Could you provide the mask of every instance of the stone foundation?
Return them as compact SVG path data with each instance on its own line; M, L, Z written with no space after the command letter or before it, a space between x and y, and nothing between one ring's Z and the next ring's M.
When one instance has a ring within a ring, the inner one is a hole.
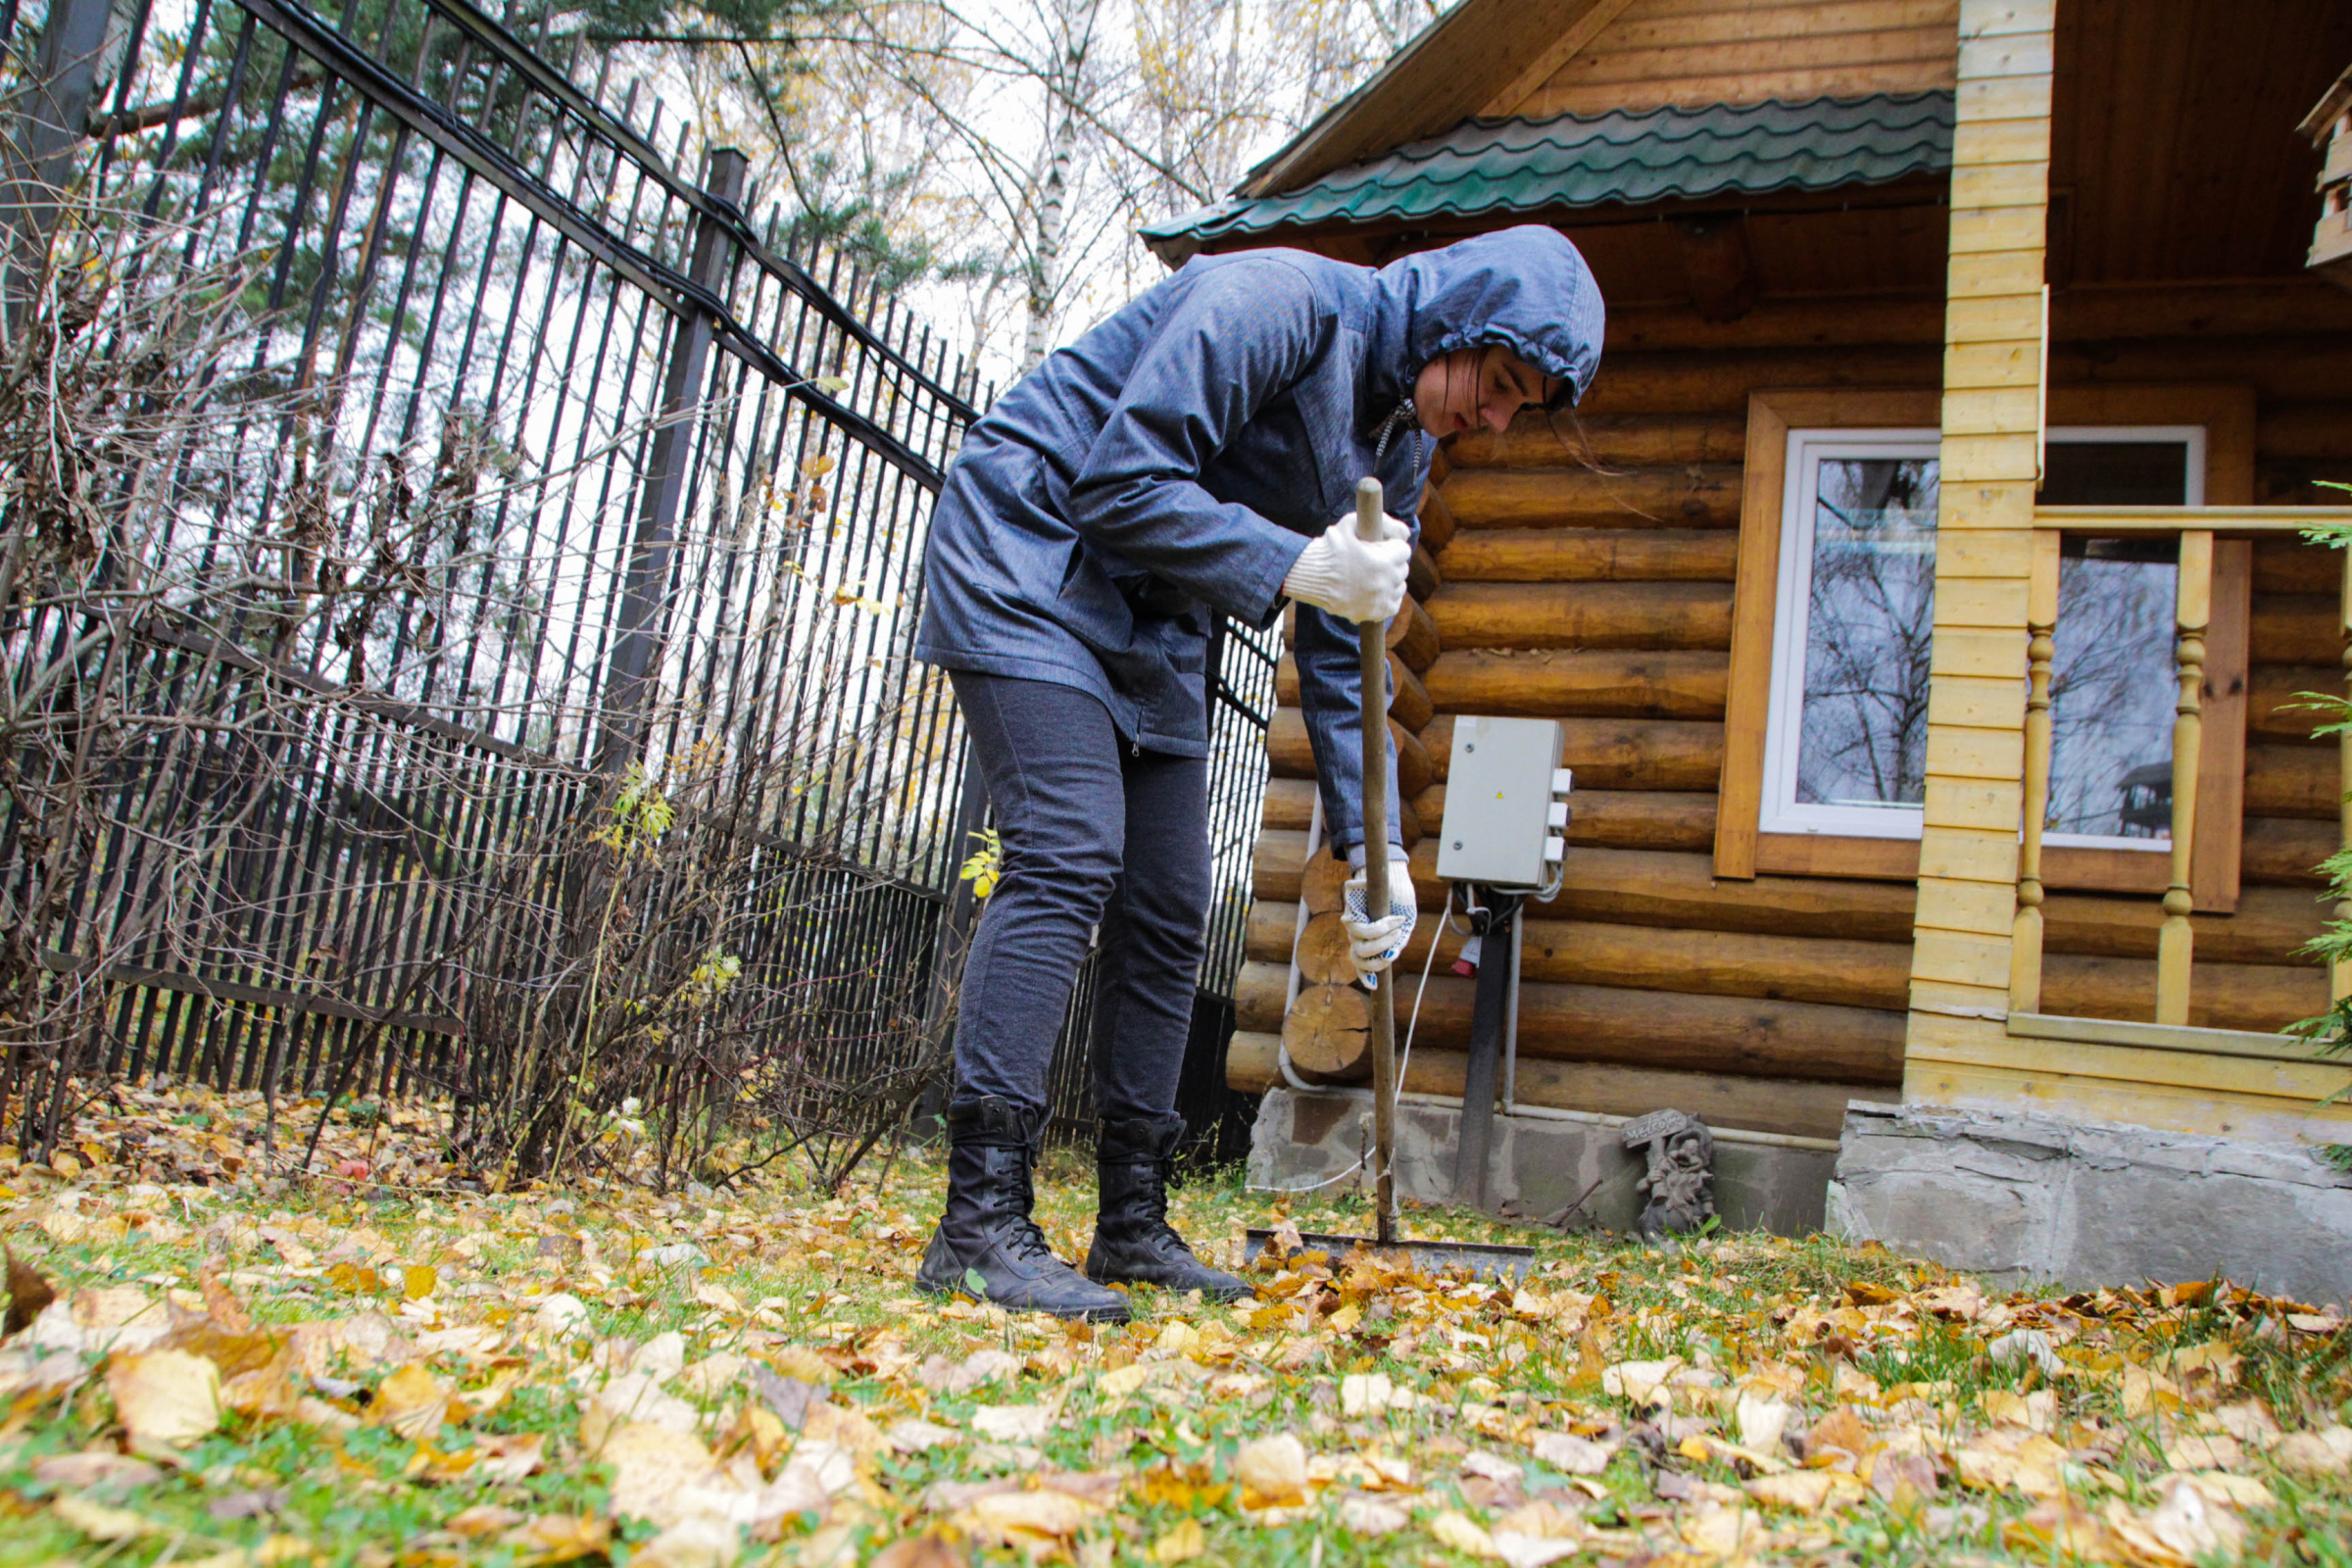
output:
M1580 1211L1610 1231L1631 1232L1642 1204L1634 1188L1645 1169L1641 1156L1622 1148L1615 1125L1536 1116L1496 1114L1489 1185L1490 1202L1523 1216L1547 1219L1583 1200ZM1363 1168L1344 1176L1368 1151L1371 1139L1370 1095L1363 1091L1305 1092L1282 1087L1263 1095L1248 1168L1252 1186L1298 1188L1337 1177L1323 1192L1370 1191ZM1763 1229L1789 1236L1809 1235L1822 1227L1826 1193L1837 1155L1828 1150L1742 1141L1740 1132L1717 1129L1714 1200L1726 1229ZM1451 1205L1460 1113L1454 1106L1407 1102L1398 1106L1396 1171L1399 1199Z
M1891 1249L2016 1282L2048 1281L2083 1287L2206 1279L2221 1275L2253 1289L2308 1301L2339 1303L2352 1297L2352 1177L2324 1165L2309 1151L2124 1126L2077 1124L2045 1117L1919 1106L1873 1106L1856 1102L1848 1110L1828 1201L1828 1227L1850 1240L1878 1240Z

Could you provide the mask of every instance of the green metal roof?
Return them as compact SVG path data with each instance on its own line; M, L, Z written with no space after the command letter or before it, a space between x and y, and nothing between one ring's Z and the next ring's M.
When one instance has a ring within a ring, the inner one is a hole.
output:
M1140 229L1145 241L1171 266L1218 241L1294 227L1539 211L1886 182L1911 174L1950 169L1954 96L1945 90L1917 93L1554 117L1547 120L1469 120L1446 134L1418 140L1376 160L1340 169L1298 191L1259 199L1236 197Z

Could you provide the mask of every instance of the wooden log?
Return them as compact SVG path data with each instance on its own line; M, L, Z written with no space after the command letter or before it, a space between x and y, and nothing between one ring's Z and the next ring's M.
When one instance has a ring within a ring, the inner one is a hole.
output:
M1734 325L1709 320L1686 305L1616 306L1610 310L1603 358L1645 351L1725 348L1814 348L1943 342L1944 303L1940 295L1816 300L1764 300L1750 307Z
M1438 628L1421 603L1408 597L1396 616L1392 619L1386 635L1386 648L1414 671L1425 671L1438 656L1442 643Z
M2300 946L2321 933L2325 910L2307 893L2291 888L2268 886L2243 888L2233 914L2192 914L2193 949L2198 963L2277 964L2297 962ZM2052 893L2045 901L2045 952L2065 954L2153 959L2157 951L2156 933L2163 914L2158 900L2139 897Z
M2338 818L2343 790L2340 760L2335 747L2271 744L2247 747L2244 810L2247 816Z
M1291 1059L1300 1069L1334 1081L1357 1080L1370 1075L1369 1032L1370 1002L1365 992L1351 984L1303 985L1283 1022L1282 1039Z
M1291 960L1298 907L1297 902L1256 899L1250 906L1245 928L1245 956L1249 961L1288 964Z
M2323 741L2313 737L2314 726L2331 720L2334 715L2314 706L2312 694L2326 694L2339 690L2342 678L2340 668L2328 665L2256 664L2251 671L2247 719L2248 739L2291 744L2337 745L2333 736ZM1443 657L1432 672L1445 666Z
M1522 412L1500 436L1483 429L1450 438L1446 444L1456 469L1484 466L1554 468L1585 464L1610 467L1741 462L1745 447L1744 410L1736 416L1640 413L1594 415L1578 411L1554 417L1534 410Z
M2261 595L2314 595L2333 593L2342 573L2341 556L2332 548L2267 536L2253 541L2254 592ZM2352 431L2352 409L2347 409L2348 431Z
M2269 334L2352 331L2352 297L2313 276L2228 279L2226 283L2154 284L2138 282L2074 285L2053 294L2051 328L2060 341L2142 337L2232 337Z
M1335 909L1310 917L1297 944L1295 959L1304 985L1348 985L1355 979L1355 971L1349 957L1349 944L1340 910Z
M1435 711L1421 677L1393 652L1389 657L1392 697L1389 713L1415 734L1425 726ZM1286 652L1276 663L1276 696L1278 705L1287 708L1300 707L1299 676L1295 657Z
M1402 800L1409 800L1416 796L1434 780L1434 766L1430 754L1417 735L1392 718L1388 722L1396 753L1396 774Z
M2300 887L2320 886L2325 880L2315 867L2341 847L2338 824L2311 819L2287 819L2251 816L2245 819L2241 844L2241 874L2248 883L2270 883Z
M1433 469L1432 482L1426 487L1418 508L1417 520L1421 544L1433 553L1443 553L1456 533L1456 523L1443 498L1442 487Z
M1393 695L1389 710L1390 718L1416 736L1434 715L1435 707L1422 678L1392 653L1389 658Z
M1341 906L1344 885L1350 873L1346 859L1335 857L1326 850L1319 850L1306 860L1298 896L1305 905L1311 917L1335 910Z
M1520 986L1518 1042L1521 1059L1604 1062L1747 1076L1824 1080L1892 1086L1901 1082L1906 1013L1894 1010L1530 981ZM1467 1042L1475 981L1433 975L1420 1008L1415 1045L1463 1048ZM1395 987L1400 1035L1411 1015L1416 984Z
M1608 922L1526 920L1522 940L1522 974L1527 980L1609 986L1658 992L1821 1003L1841 1006L1901 1009L1908 1005L1911 944L1780 936L1753 933L1667 930Z
M1542 717L1576 715L1720 719L1724 714L1729 667L1728 656L1711 651L1503 651L1456 650L1441 655L1424 681L1426 700L1452 712Z
M1554 899L1530 910L1532 915L1700 930L1747 931L1906 943L1911 941L1915 886L1908 884L1765 875L1746 881L1715 880L1709 855L1588 848L1565 858L1563 888ZM1416 884L1435 875L1436 840L1426 838L1412 869Z
M1744 412L1750 392L1759 387L1851 386L1856 387L1936 386L1941 381L1941 352L1936 347L1856 347L1829 355L1796 350L1698 350L1615 356L1588 393L1581 411L1587 416L1663 412L1726 415ZM2166 380L2160 373L2134 379Z
M1559 720L1564 734L1563 762L1575 770L1578 786L1601 790L1712 790L1720 777L1724 726L1702 721L1568 717ZM1437 781L1446 778L1453 728L1450 714L1440 713L1422 733Z
M2328 335L2301 331L2266 336L2219 338L2205 341L2141 339L2055 347L2050 357L2049 377L2054 388L2085 384L2130 385L2169 382L2230 383L2252 387L2263 405L2321 401L2341 397L2345 384L2342 351Z
M1311 825L1317 788L1314 781L1290 778L1270 778L1266 783L1260 823L1263 828L1305 830Z
M1497 529L1463 532L1447 548L1443 564L1450 582L1733 581L1739 534L1731 528L1691 529L1660 528L1642 531L1593 529Z
M2194 963L2187 1020L2194 1027L2274 1032L2301 1019L2324 1013L2328 1005L2328 977L2325 968L2313 965ZM2044 957L2042 1009L2061 1015L2145 1021L2152 1017L2156 994L2157 964L2141 959L2050 955Z
M1297 708L1279 707L1272 717L1266 734L1270 772L1276 778L1312 779L1315 775L1314 760L1302 712Z
M1238 1029L1229 1039L1226 1059L1226 1083L1229 1090L1246 1095L1259 1095L1284 1085L1279 1066L1281 1039L1278 1033Z
M1252 892L1254 898L1290 902L1298 900L1307 858L1307 833L1303 830L1261 830L1254 843L1252 860Z
M1691 792L1579 790L1574 795L1567 838L1569 845L1660 850L1703 850L1712 846L1716 821L1716 796ZM1424 832L1435 836L1442 826L1446 787L1437 783L1414 802Z
M1663 581L1557 584L1452 582L1432 600L1429 610L1441 646L1449 650L1484 648L1532 649L1613 648L1729 650L1734 597L1729 583Z
M1408 593L1417 600L1425 602L1445 580L1443 572L1425 541L1415 541L1408 577Z
M2315 460L2332 463L2352 462L2352 402L2332 401L2274 403L2263 408L2256 435L2257 454L2264 459Z
M1245 962L1237 974L1235 984L1236 1027L1280 1032L1284 1018L1289 981L1288 963Z
M2333 594L2316 595L2257 595L2253 601L2250 648L2252 664L2336 665L2344 645L2338 602Z
M1521 941L1522 981L1611 987L1648 992L1819 1003L1834 1005L1902 1010L1908 1004L1911 944L1784 936L1775 934L1675 930L1603 922L1527 918ZM1434 918L1418 924L1399 964L1416 981L1436 942L1435 972L1444 973L1460 955L1466 938Z
M1603 470L1582 467L1539 468L1466 468L1456 472L1446 485L1446 503L1460 530L1592 527L1629 530L1648 526L1683 529L1733 527L1738 523L1742 469L1732 463Z

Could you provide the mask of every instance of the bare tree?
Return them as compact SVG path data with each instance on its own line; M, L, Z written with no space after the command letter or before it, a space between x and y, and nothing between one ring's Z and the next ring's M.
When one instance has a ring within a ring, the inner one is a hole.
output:
M790 56L743 45L752 70L708 68L696 77L706 119L787 170L794 218L855 242L894 282L928 276L927 304L965 316L1007 372L1024 368L1088 321L1161 275L1161 265L1131 238L1136 225L1219 200L1250 167L1352 86L1435 12L1426 0L882 0L797 34Z

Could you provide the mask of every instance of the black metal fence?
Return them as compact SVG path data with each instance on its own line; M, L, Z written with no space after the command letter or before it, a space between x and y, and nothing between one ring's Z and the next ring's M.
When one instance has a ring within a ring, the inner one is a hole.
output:
M90 551L111 611L13 579L1 639L15 731L47 737L11 762L0 836L17 992L44 986L71 1028L44 1039L19 1015L0 1081L30 1128L74 1076L164 1071L235 1084L463 1089L485 1004L467 986L492 961L526 981L570 940L557 917L583 890L511 847L583 815L623 853L656 805L737 858L724 918L699 911L663 938L703 1033L736 972L764 976L769 1000L729 1025L751 1038L788 1037L837 1092L915 1062L951 992L957 864L976 814L947 683L910 657L929 498L981 399L969 366L846 262L760 211L741 156L710 148L567 13L444 0L52 0L48 8L0 0L10 137L11 321L34 320L44 286L61 359L90 275L37 278L39 239L75 228L109 297L171 316L157 341L205 343L203 363L147 367L146 399L189 416L138 425L149 442L96 440ZM1227 993L1239 963L1274 662L1270 638L1233 628L1213 662L1218 905L1204 992ZM56 698L27 689L46 668L143 724L92 777L61 784ZM1071 1028L1054 1080L1057 1114L1086 1120L1082 1028Z

